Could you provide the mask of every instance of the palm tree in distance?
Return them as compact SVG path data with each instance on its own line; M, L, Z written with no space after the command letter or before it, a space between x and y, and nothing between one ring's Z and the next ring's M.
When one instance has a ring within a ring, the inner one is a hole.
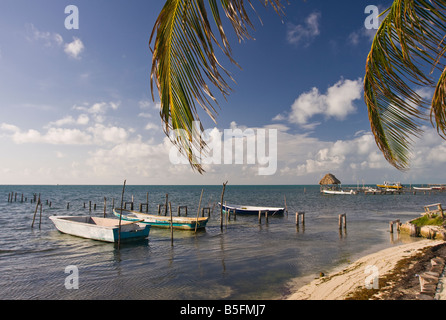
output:
M368 111L371 128L378 146L389 163L401 170L408 169L413 138L421 135L423 122L429 121L429 108L431 122L442 137L446 137L446 71L443 58L446 53L446 0L394 0L375 35L366 63L366 71L364 79L364 96ZM206 154L205 144L201 138L200 131L193 128L194 121L199 121L196 105L199 104L215 122L217 100L211 91L208 83L215 87L226 99L231 90L223 75L233 80L231 76L217 59L214 49L215 45L236 65L223 26L220 10L224 12L239 40L250 39L249 29L255 29L245 9L245 3L254 8L250 0L220 0L220 7L215 0L208 0L208 8L202 0L167 0L155 23L150 39L150 44L155 36L152 61L151 82L152 98L156 82L161 104L160 113L165 132L188 159L192 167L200 173L204 171L193 150L202 150ZM264 6L271 6L281 17L284 6L282 0L260 0ZM417 89L426 87L436 88L430 106ZM207 10L210 10L219 35L218 39L212 30ZM433 76L440 73L436 82Z

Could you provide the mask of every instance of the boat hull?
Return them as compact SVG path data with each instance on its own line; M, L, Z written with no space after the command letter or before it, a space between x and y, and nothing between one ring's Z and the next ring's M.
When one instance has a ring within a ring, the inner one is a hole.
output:
M118 242L119 238L119 220L115 219L84 216L75 217L71 216L50 216L49 218L54 224L57 230L63 233L84 238L101 241L110 242ZM121 222L121 233L120 237L121 241L138 240L143 239L148 237L150 229L150 225L135 223Z
M348 191L334 190L322 190L322 192L326 194L330 194L347 195L353 195L358 193L353 190Z
M140 223L148 224L153 227L160 228L170 228L171 224L171 220L170 216L165 216L155 215L129 210L123 210L122 219L124 220L131 221L144 220ZM172 224L174 229L185 230L190 230L201 229L205 228L209 218L203 217L196 218L188 217L180 217L176 216L172 218ZM119 217L121 209L114 209L113 212L115 216Z
M283 215L285 211L285 208L277 207L264 207L252 206L230 205L221 205L221 203L218 203L222 208L225 213L229 211L232 213L235 211L236 214L257 215L258 215L260 210L263 213L268 212L268 214L277 215Z

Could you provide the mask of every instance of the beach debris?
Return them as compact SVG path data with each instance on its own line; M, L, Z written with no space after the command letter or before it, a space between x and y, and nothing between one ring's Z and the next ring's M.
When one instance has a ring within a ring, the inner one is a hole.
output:
M436 257L431 260L431 266L430 270L423 273L419 274L420 288L420 293L417 297L417 299L422 300L431 300L435 299L439 283L439 280L444 270L445 266L445 259L440 257Z

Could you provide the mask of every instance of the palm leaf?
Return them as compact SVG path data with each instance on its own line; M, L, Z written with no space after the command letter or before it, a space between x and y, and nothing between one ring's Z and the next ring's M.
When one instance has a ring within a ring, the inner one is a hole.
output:
M155 23L149 42L156 36L153 49L151 79L152 98L154 99L154 82L157 87L161 104L160 111L161 118L164 124L164 132L169 136L171 140L188 159L192 167L200 173L204 172L198 154L206 154L206 145L202 139L200 134L203 129L200 124L199 130L194 130L194 121L200 121L197 108L199 106L215 121L217 114L216 109L218 105L217 100L211 91L211 87L215 88L226 98L231 90L225 78L234 80L217 59L214 46L219 47L233 64L237 64L233 58L230 45L224 30L219 7L216 0L208 0L208 8L202 0L167 0ZM253 26L245 9L245 0L220 0L221 9L229 20L239 40L250 38L249 31ZM281 0L261 0L265 6L269 4L279 13L283 12ZM207 13L210 9L219 35L219 40L214 34ZM247 2L252 6L249 0Z
M446 5L445 1L401 0L395 0L392 5L387 11L387 15L377 31L366 64L366 72L364 80L364 94L372 130L377 144L389 163L401 170L408 169L410 161L410 153L414 138L422 134L421 125L427 118L428 102L417 93L417 89L428 86L433 87L435 83L432 76L435 70L445 68L441 62L443 51L441 44L446 33ZM432 106L432 115L435 119L438 130L444 131L445 116L444 101L440 97L444 92L444 72L438 88L438 97L432 101L437 101L436 107ZM437 100L442 101L439 105Z

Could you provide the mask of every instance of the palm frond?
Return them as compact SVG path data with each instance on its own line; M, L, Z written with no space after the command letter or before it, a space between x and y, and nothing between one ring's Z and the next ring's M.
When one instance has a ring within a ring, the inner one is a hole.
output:
M199 121L197 104L215 121L217 114L216 110L217 100L211 91L211 87L215 88L226 98L231 90L225 78L234 80L229 73L219 62L216 55L214 46L218 46L232 63L236 64L224 29L217 0L208 0L208 7L203 0L167 0L155 23L149 42L151 44L156 33L152 59L151 82L152 97L154 100L154 81L157 87L161 104L160 111L161 118L164 124L164 132L188 159L192 167L200 173L204 172L197 154L196 149L206 155L206 145L201 138L202 126L198 132L193 130L194 121ZM229 20L239 40L250 37L249 32L253 27L245 8L245 0L219 0L224 13ZM269 4L279 13L283 12L281 0L261 0L265 6ZM209 8L218 31L219 39L214 34L207 13ZM252 6L250 0L246 1Z
M437 127L437 132L444 138L446 138L446 67L441 75L437 84L435 92L432 99L431 116L431 124Z
M366 72L364 80L364 94L372 130L375 136L376 143L389 163L401 170L408 169L410 161L410 153L413 142L413 138L422 135L421 123L427 120L428 102L420 96L416 89L427 86L433 87L435 82L432 77L432 71L444 67L441 62L442 50L441 44L446 33L446 2L437 0L428 1L418 0L409 1L395 0L376 33L366 64ZM439 119L440 123L444 123L444 117Z

